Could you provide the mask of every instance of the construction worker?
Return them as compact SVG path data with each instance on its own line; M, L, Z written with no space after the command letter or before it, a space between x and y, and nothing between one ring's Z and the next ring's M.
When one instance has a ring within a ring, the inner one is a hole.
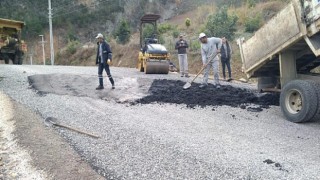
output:
M226 80L226 74L225 70L226 66L227 66L229 78L228 81L230 81L232 80L231 71L230 58L231 60L232 49L228 41L225 37L222 37L222 41L221 54L222 72L224 80Z
M183 39L183 35L181 33L179 36L179 40L176 42L175 49L179 50L178 51L178 55L179 63L180 73L181 77L189 77L188 72L188 68L187 51L188 45L187 41Z
M112 89L115 89L114 81L111 75L109 65L111 64L112 58L112 54L111 49L109 45L104 39L103 35L100 33L99 33L96 38L98 40L97 44L98 46L96 60L96 64L98 65L98 69L99 85L96 89L96 90L100 90L104 89L103 81L103 77L102 75L104 68L110 81L112 85Z
M201 43L201 51L203 66L204 66L210 61L211 61L204 70L204 75L202 84L198 87L202 88L206 87L208 83L208 79L209 73L211 67L213 68L215 85L218 90L221 86L219 82L219 59L217 55L220 51L222 44L222 40L219 38L214 37L208 38L205 33L200 33L199 35L199 39Z

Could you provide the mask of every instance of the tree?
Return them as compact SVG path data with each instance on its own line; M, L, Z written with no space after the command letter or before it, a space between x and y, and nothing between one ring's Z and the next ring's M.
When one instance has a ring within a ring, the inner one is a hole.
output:
M236 15L228 15L227 9L226 7L222 7L216 14L212 15L209 16L206 26L206 32L208 36L223 37L225 37L231 40L233 39L235 31L236 31L236 25L238 18Z
M121 44L125 44L125 43L129 42L131 33L129 25L127 21L126 20L122 20L120 23L120 24L116 32L116 36L118 40Z
M147 38L151 38L154 34L158 34L158 32L155 32L154 26L150 24L145 24L143 28L143 39Z

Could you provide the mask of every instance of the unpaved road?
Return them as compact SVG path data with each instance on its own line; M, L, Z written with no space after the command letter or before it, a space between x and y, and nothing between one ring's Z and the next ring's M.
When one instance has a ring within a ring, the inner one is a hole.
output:
M97 179L101 178L112 179L319 179L320 155L319 123L296 124L285 121L278 106L273 106L260 112L250 112L237 106L220 105L188 108L184 103L176 104L172 101L154 102L140 104L138 99L146 97L154 79L163 79L178 80L177 74L163 75L144 75L134 69L116 68L111 69L116 82L117 89L113 91L107 85L104 91L96 91L97 82L96 67L24 66L0 65L1 141L0 157L1 161L0 172L4 172L4 179L71 179ZM54 117L60 122L85 131L99 135L97 139L62 128L48 127L43 122L46 117ZM18 149L17 154L23 158L10 159L11 149ZM253 88L248 85L235 84L236 87ZM160 86L162 95L166 93L166 86ZM213 91L212 96L219 95L219 91ZM222 88L221 91L227 91L231 88ZM197 91L191 91L194 98ZM227 101L233 100L221 96ZM29 86L29 79L34 86ZM15 169L19 165L21 170ZM8 132L8 127L13 131Z

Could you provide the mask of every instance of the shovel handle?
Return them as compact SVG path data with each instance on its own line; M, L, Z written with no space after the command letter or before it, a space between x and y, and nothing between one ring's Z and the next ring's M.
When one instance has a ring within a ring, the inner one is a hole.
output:
M205 64L197 74L192 80L190 83L194 82L194 81L202 72L207 66L218 54L217 52L214 57Z
M100 137L93 134L88 133L78 129L70 127L70 126L63 125L61 124L55 123L52 125L60 126L58 127L62 127L78 132L79 133L86 134L87 135L95 138L99 138Z

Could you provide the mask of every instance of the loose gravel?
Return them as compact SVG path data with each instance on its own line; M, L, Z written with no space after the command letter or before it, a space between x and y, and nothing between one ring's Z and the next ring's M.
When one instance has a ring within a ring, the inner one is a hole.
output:
M0 90L22 104L42 115L43 119L53 117L67 125L100 135L101 139L95 139L61 128L56 129L69 143L93 168L107 179L318 179L320 175L318 168L320 164L319 123L299 124L290 123L284 119L278 107L273 105L259 113L248 111L240 107L206 105L202 108L198 107L189 108L184 104L160 103L129 105L126 100L118 102L122 93L132 91L126 88L131 87L130 82L138 83L137 87L144 89L138 98L148 97L148 88L154 79L182 80L181 84L191 79L180 79L177 74L163 75L145 75L133 69L117 68L110 68L116 82L116 90L112 92L110 88L97 92L95 88L97 84L96 67L20 66L12 66L0 65L0 76L4 77L0 83ZM28 76L43 74L49 76L53 74L61 74L91 78L87 86L72 86L72 81L63 81L78 92L88 92L85 96L76 96L72 94L39 93L29 86ZM236 84L232 87L252 88L251 85ZM92 98L102 96L108 94L108 98ZM225 87L230 83L223 83ZM128 92L125 96L132 96Z

